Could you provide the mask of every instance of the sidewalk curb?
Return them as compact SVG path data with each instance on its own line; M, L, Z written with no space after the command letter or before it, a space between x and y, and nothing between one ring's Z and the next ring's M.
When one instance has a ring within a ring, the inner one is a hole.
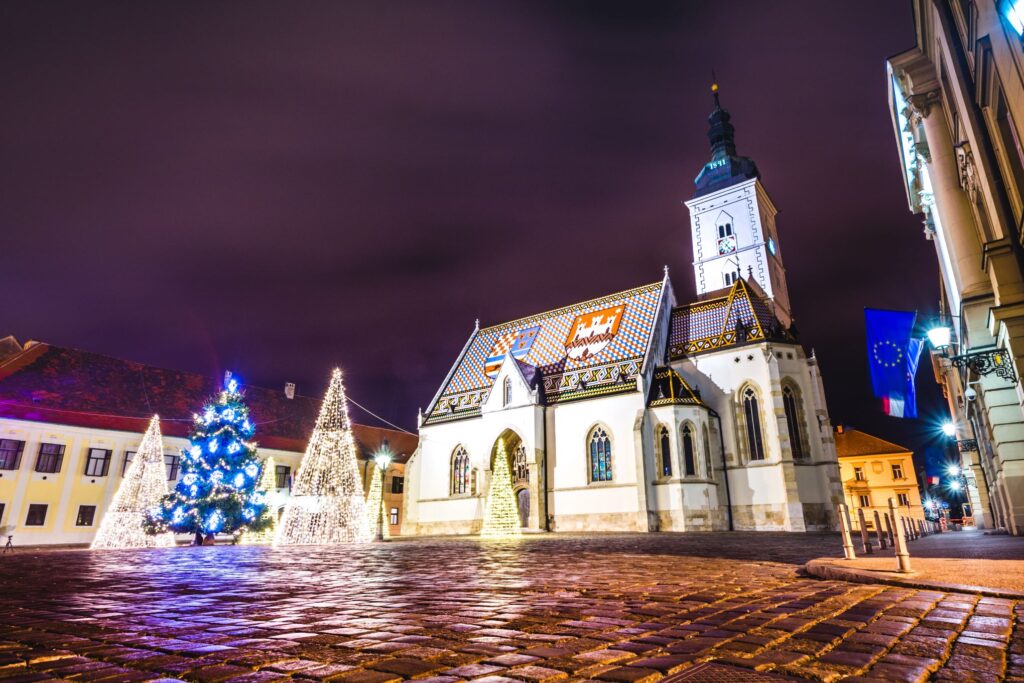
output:
M912 572L903 576L894 576L892 572L880 572L836 566L828 559L821 558L809 561L804 566L804 570L809 574L818 578L859 583L879 583L913 588L979 594L986 597L1004 598L1017 600L1024 599L1024 593L981 586L947 583L927 580L919 577L920 573Z

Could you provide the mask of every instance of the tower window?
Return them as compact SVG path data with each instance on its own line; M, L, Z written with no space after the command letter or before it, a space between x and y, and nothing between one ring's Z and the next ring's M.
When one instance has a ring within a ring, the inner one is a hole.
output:
M761 424L759 403L757 394L751 387L747 387L742 394L742 410L745 426L747 451L751 461L765 460L765 456Z

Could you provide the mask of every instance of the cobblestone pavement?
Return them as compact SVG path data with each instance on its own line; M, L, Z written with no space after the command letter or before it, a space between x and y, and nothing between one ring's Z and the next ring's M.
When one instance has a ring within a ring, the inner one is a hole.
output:
M428 683L474 680L485 683L593 680L626 683L654 681L666 676L688 680L778 680L789 677L829 680L1024 680L1024 604L972 595L816 580L798 575L800 562L840 551L836 536L735 533L526 538L520 541L422 540L339 548L212 547L138 551L24 551L0 557L0 683L58 680L126 682L173 678L203 683L274 683L287 680L380 683L415 678Z

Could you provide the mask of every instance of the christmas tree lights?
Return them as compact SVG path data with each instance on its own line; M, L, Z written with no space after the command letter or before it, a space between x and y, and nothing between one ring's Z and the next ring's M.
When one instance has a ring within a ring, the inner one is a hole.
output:
M181 452L181 477L174 492L164 497L161 503L147 515L147 532L160 533L167 530L205 535L210 540L216 533L258 532L273 523L267 509L267 493L258 489L261 468L256 456L257 444L252 440L255 430L237 380L227 372L223 389L217 399L204 406L203 413L194 415L189 447Z
M96 536L91 545L91 549L107 549L161 547L175 547L175 541L171 533L147 534L143 528L148 511L160 504L162 497L167 494L167 476L163 453L163 445L158 416L154 415L143 438L136 456L126 471L110 506L104 515Z
M270 523L265 529L257 532L243 532L239 538L239 543L243 545L272 545L276 532L276 518L273 508L273 504L276 498L276 464L273 456L268 456L263 462L260 479L257 489L263 492L268 503Z
M347 409L347 402L340 369L335 369L306 451L299 468L291 496L287 504L274 541L275 546L298 545L316 545L369 542L372 538L357 460L356 446Z
M483 526L480 533L481 537L496 538L521 536L520 520L507 456L503 439L499 439L497 451L485 505Z

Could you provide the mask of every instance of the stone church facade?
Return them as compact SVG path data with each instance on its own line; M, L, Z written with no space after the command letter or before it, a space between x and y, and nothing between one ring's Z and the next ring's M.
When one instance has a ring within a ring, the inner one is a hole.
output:
M493 462L502 443L510 463L523 528L538 531L672 531L742 529L802 531L832 529L841 491L835 447L817 359L807 355L795 335L773 207L752 159L737 156L729 114L719 106L716 92L709 133L713 155L695 180L696 193L686 204L690 212L697 301L679 303L667 271L660 281L491 327L474 329L444 382L420 419L420 447L407 466L405 534L471 534L480 530Z

